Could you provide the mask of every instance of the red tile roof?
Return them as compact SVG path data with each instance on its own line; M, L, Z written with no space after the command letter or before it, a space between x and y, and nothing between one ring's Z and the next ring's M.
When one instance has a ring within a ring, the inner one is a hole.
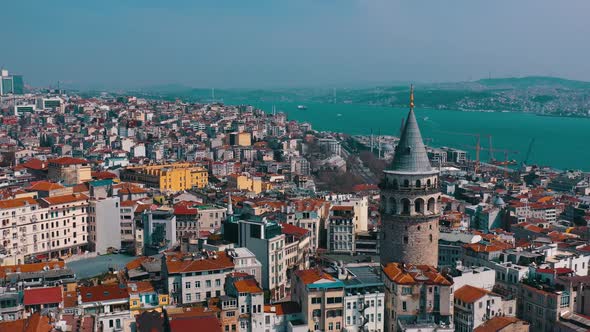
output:
M25 289L24 292L24 301L23 301L25 305L35 305L44 304L61 303L63 299L61 287L48 287L44 288L39 288Z
M77 302L78 298L77 297L77 293L76 291L73 291L69 292L65 292L64 295L63 299L64 303L64 308L72 308L77 307L78 303Z
M126 269L129 271L140 267L142 263L149 260L149 257L145 256L141 256L131 261L126 264Z
M490 244L475 243L471 244L467 244L463 245L464 248L472 251L479 252L491 252L502 251L503 249L499 246L495 244Z
M70 165L87 164L88 162L87 160L79 158L65 157L62 157L54 159L48 160L48 163L62 165Z
M354 210L354 207L352 206L343 206L339 205L337 206L333 206L331 209L331 210L336 211L350 211Z
M265 305L264 308L265 313L274 313L278 316L288 315L289 314L293 314L301 312L301 308L297 302L281 302L271 305Z
M298 212L305 212L316 211L328 204L328 202L322 199L315 199L309 198L307 199L303 199L291 201L291 204L295 206L295 210Z
M185 201L181 201L174 205L174 214L177 215L194 215L198 214L198 209L194 207L195 203L196 202Z
M230 257L224 252L220 251L221 252L216 252L217 258L210 257L203 259L196 257L193 258L186 255L186 260L182 253L175 253L166 256L166 266L169 273L181 273L201 271L221 270L234 267L234 264Z
M410 285L422 283L432 285L450 286L452 283L436 270L433 266L425 265L413 265L407 264L403 265L399 263L389 263L381 268L383 272L393 283L400 284Z
M83 194L74 194L70 195L67 195L48 197L41 199L41 200L45 202L49 205L57 205L62 204L71 203L88 200L89 198L87 195Z
M113 173L106 171L99 171L97 172L91 172L92 179L93 178L98 180L107 179L116 179L117 177L117 175Z
M114 185L113 188L115 189L119 189L118 193L123 194L138 194L147 193L148 191L138 186L131 183L120 183L122 184Z
M39 181L37 182L32 182L30 187L26 188L29 191L49 191L61 189L66 188L60 184L47 181Z
M84 286L79 288L79 292L81 296L83 302L91 302L112 300L123 299L128 299L129 295L126 287L122 287L117 284L112 285L100 285L88 287Z
M234 286L239 293L261 293L263 292L256 281L257 280L251 279L247 279L243 280L239 280L234 282Z
M303 228L293 225L286 223L281 223L281 229L283 234L292 235L298 237L302 237L310 233L311 232L307 229Z
M465 285L454 292L454 298L466 303L472 303L478 300L486 295L491 294L491 292L487 290L469 285Z
M33 158L19 165L24 167L28 169L37 170L47 170L47 163L44 161L34 158Z
M128 291L130 294L137 293L147 293L154 292L154 288L151 282L149 281L134 281L136 282L131 282L127 283L127 287Z
M486 321L473 330L475 332L494 332L501 331L510 325L520 323L524 325L528 325L529 323L521 320L515 317L496 316Z
M296 274L301 280L305 285L311 284L323 279L331 280L335 280L334 277L317 269L311 269L307 270L300 270L296 271Z
M0 322L0 331L21 332L49 332L53 330L51 325L47 316L42 316L37 312L31 316L26 319L14 320L15 321Z
M29 197L25 197L23 198L19 198L7 200L0 201L0 209L9 209L21 207L28 205L37 205L37 201L34 199Z

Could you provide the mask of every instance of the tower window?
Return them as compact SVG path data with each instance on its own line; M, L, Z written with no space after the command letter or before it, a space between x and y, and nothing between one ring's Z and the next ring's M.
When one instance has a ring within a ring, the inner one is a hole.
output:
M431 181L429 178L427 181L427 187L431 187Z
M416 180L416 187L419 188L421 187L421 181L420 180Z
M404 181L404 187L408 188L409 186L409 181L410 180L406 179Z
M389 212L392 214L397 214L397 203L396 201L392 196L389 200Z
M402 200L402 214L406 214L406 215L410 214L410 203L409 199L405 198L403 199Z
M415 208L415 212L418 213L424 213L424 200L421 198L419 198L414 201Z
M428 211L432 212L433 214L435 211L435 200L434 198L430 198L428 201L427 207Z
M404 236L403 239L404 244L407 244L408 242L408 236Z

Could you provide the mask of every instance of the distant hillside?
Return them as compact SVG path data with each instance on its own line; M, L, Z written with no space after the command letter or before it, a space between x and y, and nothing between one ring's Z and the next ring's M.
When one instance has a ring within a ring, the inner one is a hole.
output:
M478 80L477 83L490 88L517 88L522 89L538 87L542 87L578 89L590 89L590 82L571 80L553 77L537 76L526 76L528 77L516 78L507 78L485 79Z

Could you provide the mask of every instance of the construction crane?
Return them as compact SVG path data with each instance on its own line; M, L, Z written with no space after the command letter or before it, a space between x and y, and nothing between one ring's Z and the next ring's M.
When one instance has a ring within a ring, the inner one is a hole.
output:
M505 159L504 161L500 161L495 159L491 160L490 163L500 166L517 164L515 160L509 160L508 157L509 154L519 154L520 152L516 150L502 149L497 149L489 148L490 155L492 155L494 151L495 152L500 152L504 153ZM475 146L462 146L463 148L472 149L476 149L479 147Z
M475 149L476 153L475 172L476 173L478 173L480 164L481 139L481 135L476 133L466 133L456 132L438 131L439 133L452 135L467 136L475 137L476 139L476 146L471 148Z

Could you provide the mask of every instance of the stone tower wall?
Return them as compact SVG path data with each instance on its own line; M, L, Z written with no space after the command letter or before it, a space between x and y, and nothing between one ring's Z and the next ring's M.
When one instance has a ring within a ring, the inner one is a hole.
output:
M438 174L434 173L409 175L386 171L384 180L381 184L381 208L382 224L380 253L381 251L381 264L392 262L401 262L409 264L422 264L437 266L438 260L439 219L441 206L440 199L441 195L438 185Z

